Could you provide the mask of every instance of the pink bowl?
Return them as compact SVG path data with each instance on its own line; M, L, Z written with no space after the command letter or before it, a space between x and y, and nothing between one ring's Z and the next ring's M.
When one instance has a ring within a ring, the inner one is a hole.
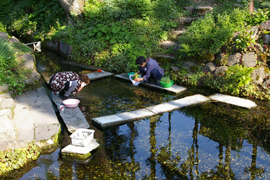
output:
M77 99L67 99L63 101L63 103L65 106L70 108L77 107L80 101Z

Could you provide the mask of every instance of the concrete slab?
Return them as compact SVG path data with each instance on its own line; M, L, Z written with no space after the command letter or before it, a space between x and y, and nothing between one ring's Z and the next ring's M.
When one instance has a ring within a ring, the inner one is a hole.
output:
M249 109L258 106L253 101L246 99L232 96L228 95L218 94L219 93L215 94L208 97L212 100L213 100L226 103L242 107L247 108Z
M113 115L97 117L96 118L92 118L92 120L103 128L115 125L117 125L129 122L138 119L144 119L142 118L153 116L157 114L175 110L187 106L194 105L206 102L210 102L210 99L202 95L198 94L196 95L195 95L176 100L170 101L170 102L152 106L146 108L128 112L121 113Z
M179 86L178 86L174 84L169 88L165 88L160 85L153 83L149 82L151 83L140 83L140 85L142 85L155 88L168 91L174 93L176 93L177 94L182 92L186 90L187 88ZM115 75L115 77L126 80L130 81L127 73L123 73L121 74Z
M16 139L17 135L16 129L15 125L13 121L6 117L1 117L0 120L0 125L1 123L0 130L0 139L3 140L11 140Z
M179 107L179 106L169 103L162 103L164 104L160 104L152 106L145 108L148 109L150 111L151 111L156 114L167 112L171 111L175 109L178 109Z
M95 118L92 118L92 120L101 126L101 128L109 127L110 126L117 125L125 123L138 119L140 119L154 115L154 113L146 109L141 109L137 110L128 112L120 113L115 115L103 116Z
M18 140L27 140L31 141L35 140L37 141L50 138L59 131L60 125L50 100L44 88L42 87L35 90L29 91L15 97L16 106L14 111L15 113L14 117L14 121L16 125L18 133Z
M34 123L32 115L26 94L24 93L15 97L16 106L14 110L15 114L14 115L14 122L16 125L18 132L18 136L19 138L23 138L23 136L19 136L19 132L22 131L34 130ZM29 138L27 135L27 139L29 139ZM35 137L33 136L31 139L32 139ZM24 132L23 134L25 134Z
M35 140L37 141L45 139L49 139L53 136L58 132L59 132L60 126L59 124L51 124L49 125L36 127L35 132Z
M50 100L44 88L43 87L35 90L25 92L28 100L29 105L32 115L35 126L36 127L41 126L54 124L58 124L59 126L59 122L56 116L55 112L53 108ZM58 131L54 132L57 133Z
M198 94L196 95L190 96L183 98L175 100L169 102L170 104L178 106L178 110L179 109L183 107L191 106L192 105L196 105L207 102L210 102L210 99L202 95Z
M34 135L34 129L25 129L27 130L23 129L19 129L21 130L18 130L18 138L16 139L20 140L24 140L33 141L35 140Z
M31 141L23 140L0 140L0 151L2 151L6 149L13 149L26 147L30 142Z
M127 112L117 114L117 116L121 118L126 122L128 122L128 120L140 119L154 115L154 113L146 109L140 109L138 110Z
M95 72L86 74L89 78L91 80L95 80L111 76L113 75L113 73L107 72L102 70L101 72Z
M95 118L93 118L91 119L102 126L100 127L105 127L107 123L108 124L112 124L116 123L120 121L120 122L124 120L123 119L116 115L109 115L107 116L103 116Z
M96 139L93 139L86 147L78 146L71 145L71 144L62 149L61 152L64 153L79 154L84 155L88 153L93 150L99 146L99 143L96 142Z
M52 93L52 98L55 103L56 104L58 109L60 112L60 115L62 118L67 127L68 131L72 133L76 131L77 129L82 128L90 128L90 126L86 119L81 111L78 106L74 108L69 108L65 107L64 110L65 111L60 111L60 105L64 101L58 96L60 95L54 95L56 94Z

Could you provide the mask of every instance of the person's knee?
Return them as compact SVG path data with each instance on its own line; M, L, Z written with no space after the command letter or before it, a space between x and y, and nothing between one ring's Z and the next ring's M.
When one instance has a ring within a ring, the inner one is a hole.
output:
M151 72L151 76L156 79L161 79L162 77L162 76L158 70L157 69L153 69Z

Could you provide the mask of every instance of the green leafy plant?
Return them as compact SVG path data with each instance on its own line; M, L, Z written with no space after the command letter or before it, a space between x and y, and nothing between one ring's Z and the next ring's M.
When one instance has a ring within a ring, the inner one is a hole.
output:
M237 36L235 42L236 48L243 51L247 51L247 50L251 45L255 43L255 37L252 36L252 33L254 32L243 32Z
M165 83L171 83L171 80L169 76L164 76L166 77L162 77L160 80L160 82Z

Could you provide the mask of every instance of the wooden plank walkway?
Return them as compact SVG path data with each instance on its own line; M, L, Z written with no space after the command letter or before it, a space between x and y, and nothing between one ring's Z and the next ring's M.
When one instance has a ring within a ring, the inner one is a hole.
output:
M141 83L138 85L142 85L155 88L159 89L164 90L178 94L176 93L180 93L186 90L186 88L184 87L178 86L174 84L169 88L165 88L160 85L157 85L159 84L148 82L150 83ZM123 73L121 74L115 75L115 77L126 80L130 81L130 80L127 73Z

